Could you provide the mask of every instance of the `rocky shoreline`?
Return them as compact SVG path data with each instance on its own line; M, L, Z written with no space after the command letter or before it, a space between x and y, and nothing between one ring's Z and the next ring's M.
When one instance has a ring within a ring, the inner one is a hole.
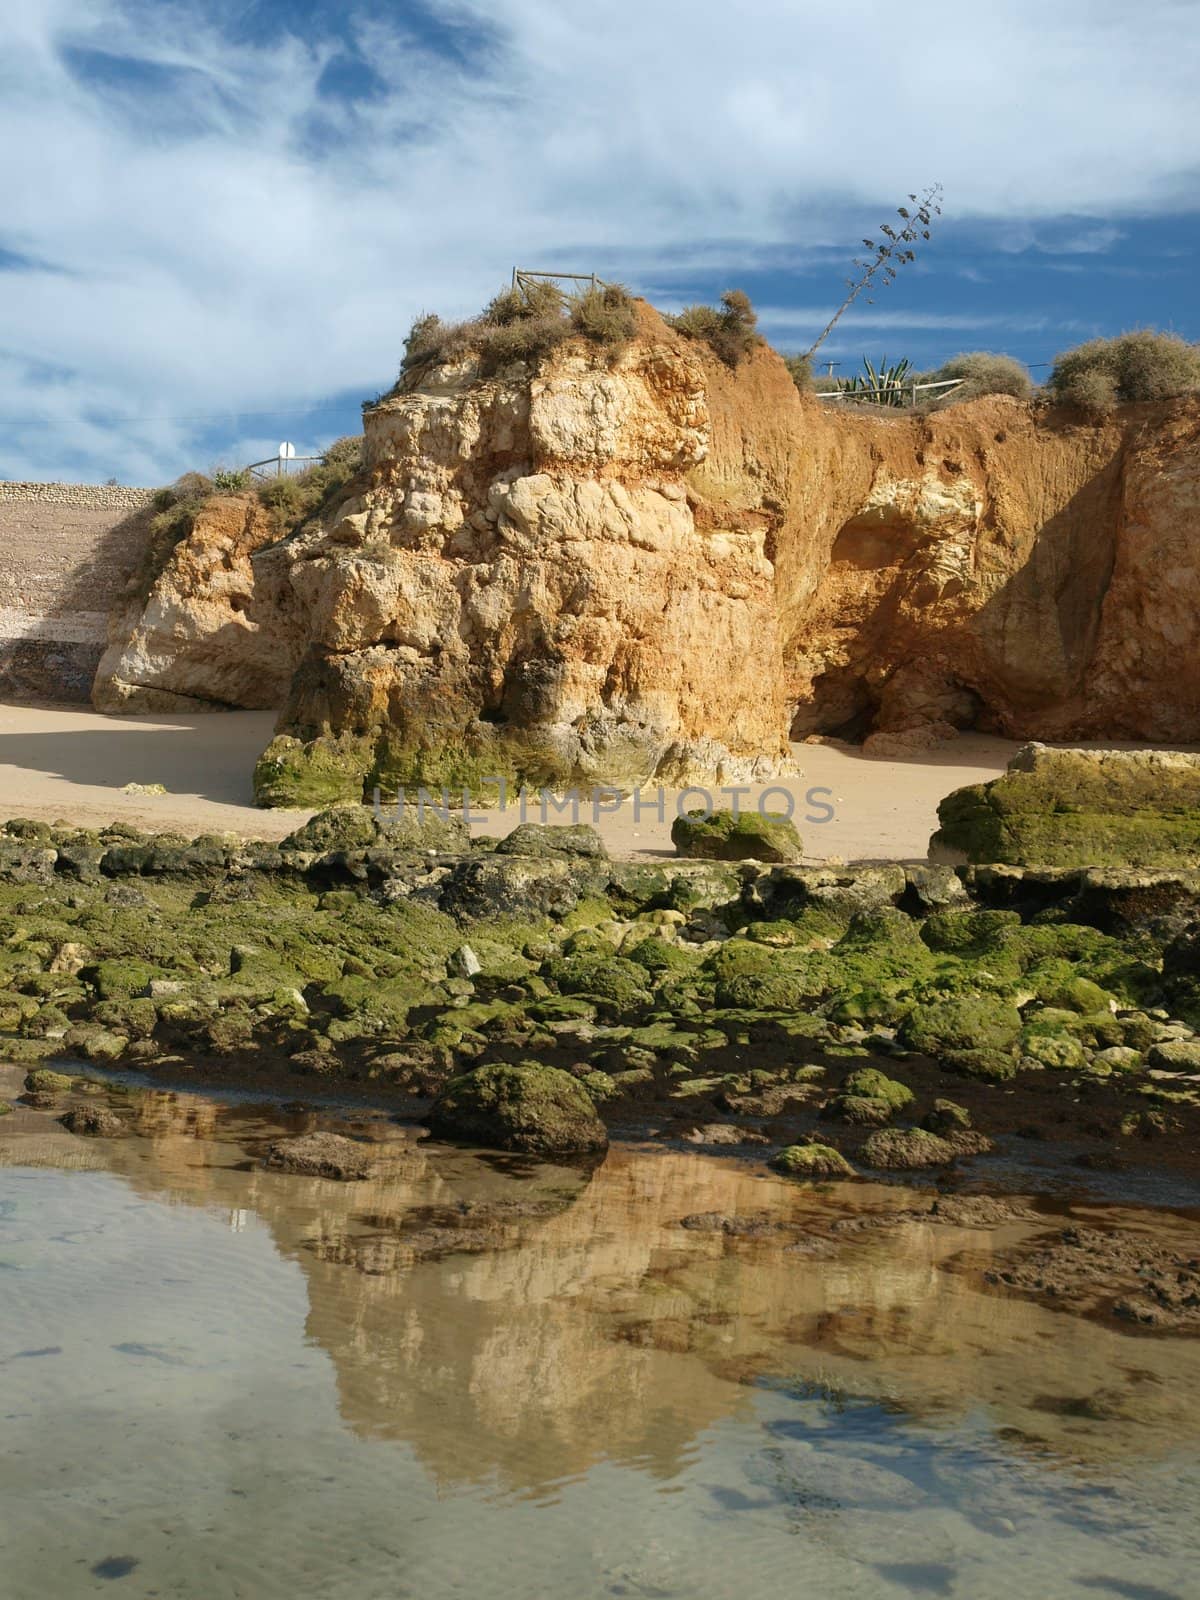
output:
M881 864L853 867L682 859L651 865L609 861L592 831L533 827L504 842L468 842L455 820L395 823L355 806L321 814L277 846L210 836L193 841L117 828L95 833L12 820L0 835L0 1016L6 1056L31 1068L83 1062L214 1084L248 1083L296 1098L333 1091L424 1120L451 1084L482 1067L518 1070L539 1088L567 1081L598 1123L619 1136L656 1134L767 1160L791 1149L794 1175L824 1176L819 1159L863 1174L939 1170L983 1158L995 1139L1061 1141L1092 1167L1154 1165L1196 1173L1200 1099L1200 874L1194 871ZM537 1148L497 1125L470 1135L503 1148Z

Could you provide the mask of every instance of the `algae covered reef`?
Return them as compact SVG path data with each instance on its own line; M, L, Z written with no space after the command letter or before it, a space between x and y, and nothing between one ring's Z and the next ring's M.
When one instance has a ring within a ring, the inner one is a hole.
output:
M444 1135L510 1149L561 1153L602 1149L608 1132L660 1135L744 1150L799 1178L859 1171L935 1170L986 1156L996 1139L1064 1139L1083 1163L1194 1165L1200 1114L1200 873L1189 867L886 864L852 867L682 858L652 865L611 861L590 828L522 827L507 840L471 842L458 820L392 821L353 805L320 814L277 846L235 839L140 836L120 827L99 834L12 820L0 836L0 1015L6 1055L30 1066L29 1091L54 1095L84 1063L287 1087L293 1097L325 1092L386 1102Z

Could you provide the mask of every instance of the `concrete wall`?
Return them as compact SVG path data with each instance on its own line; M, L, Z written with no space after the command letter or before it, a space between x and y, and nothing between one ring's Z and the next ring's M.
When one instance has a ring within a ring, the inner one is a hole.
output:
M109 486L0 482L0 698L87 701L96 668L105 645L109 612L118 604L131 577L138 569L149 540L151 490Z

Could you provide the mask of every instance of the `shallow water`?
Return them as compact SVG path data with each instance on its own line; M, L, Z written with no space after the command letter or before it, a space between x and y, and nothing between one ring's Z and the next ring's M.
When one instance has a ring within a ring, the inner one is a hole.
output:
M264 1171L260 1146L282 1123L264 1109L154 1092L125 1100L136 1135L114 1141L73 1139L46 1113L23 1108L0 1121L0 1588L3 1596L374 1597L862 1597L1192 1597L1199 1587L1200 1341L1143 1336L986 1291L976 1267L1015 1235L911 1222L814 1246L811 1233L836 1216L911 1207L913 1191L858 1184L812 1192L714 1157L618 1148L591 1174L425 1146L379 1120L357 1131L403 1141L405 1158L395 1179L343 1185ZM777 1230L752 1239L680 1227L684 1215L761 1213ZM1180 1220L1138 1214L1142 1225L1168 1233Z

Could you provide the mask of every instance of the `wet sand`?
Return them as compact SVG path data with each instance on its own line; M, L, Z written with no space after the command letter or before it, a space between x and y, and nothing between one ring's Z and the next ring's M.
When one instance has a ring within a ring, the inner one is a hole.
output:
M274 714L267 712L124 718L75 707L1 705L0 710L0 818L19 816L96 827L118 820L145 829L186 833L233 831L247 837L277 839L292 831L311 811L262 811L253 806L251 776L255 760L273 734ZM965 735L912 761L873 761L854 749L824 745L795 746L800 775L781 779L778 787L790 797L807 853L815 859L924 859L939 800L952 789L1002 773L1018 743L980 735ZM596 823L614 857L673 855L669 834L678 795L665 790L660 817L656 794L637 813L632 800L595 818L589 800L580 803L577 820ZM472 832L504 835L523 819L515 799L506 810L479 814ZM127 795L121 791L129 783L163 784L169 792L161 796ZM768 797L769 809L787 809L786 794L777 792ZM571 822L571 812L549 809L544 821ZM754 806L767 786L757 785L739 803ZM535 800L525 813L529 820L543 820ZM701 796L692 794L686 804L701 805ZM715 804L730 803L716 792Z

